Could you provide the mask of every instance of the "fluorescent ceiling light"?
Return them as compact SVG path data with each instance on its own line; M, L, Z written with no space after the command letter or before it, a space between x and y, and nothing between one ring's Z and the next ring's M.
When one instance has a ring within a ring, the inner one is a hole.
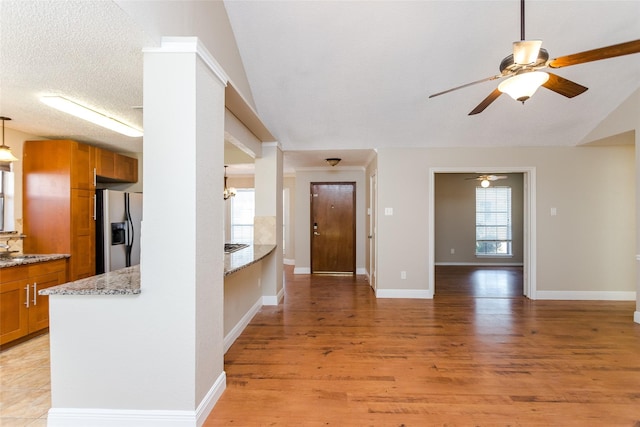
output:
M130 137L140 137L144 135L142 131L125 124L116 119L107 116L75 102L60 96L44 96L39 99L44 103L59 110L90 122Z

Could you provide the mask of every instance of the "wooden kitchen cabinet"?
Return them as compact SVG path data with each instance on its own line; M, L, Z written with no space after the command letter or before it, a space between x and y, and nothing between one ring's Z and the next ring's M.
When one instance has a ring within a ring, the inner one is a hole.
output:
M49 254L56 253L69 254L69 281L95 275L95 227L94 206L95 182L94 178L95 158L94 147L71 140L26 141L23 150L23 231L26 236L23 242L24 252L34 254Z
M98 182L137 182L138 178L138 160L134 158L100 148L96 148L96 174Z
M0 270L0 345L25 336L29 333L29 314L26 305L26 288L29 284L28 279L28 272L26 267L14 267Z
M95 156L96 160L96 175L102 177L111 177L115 176L115 154L114 152L99 148L96 148L96 152Z
M48 296L39 296L37 291L61 284L66 283L66 259L56 260L0 269L0 345L10 342L49 327L49 311Z
M124 182L138 182L138 159L130 157L121 154L115 153L115 176L120 180Z
M95 231L96 221L95 190L97 181L110 182L137 182L137 159L71 140L41 140L39 141L26 141L23 150L23 231L26 236L23 243L25 253L41 254L62 253L71 255L69 262L69 282L95 275Z

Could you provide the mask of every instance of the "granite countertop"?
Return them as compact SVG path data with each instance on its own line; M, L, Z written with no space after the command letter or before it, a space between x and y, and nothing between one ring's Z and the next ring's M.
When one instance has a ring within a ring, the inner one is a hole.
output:
M39 291L39 295L131 295L140 294L140 265L129 267L56 286ZM224 277L260 261L275 250L276 245L251 245L246 248L230 253L225 253L224 260Z
M24 265L56 260L70 257L70 254L13 254L8 258L0 257L0 269L5 268Z
M134 295L140 293L140 274L139 265L117 270L56 286L39 291L39 295Z
M272 252L273 252L277 245L251 245L246 248L230 253L226 253L224 259L225 263L224 266L224 276L227 276L237 271L247 267L261 260Z

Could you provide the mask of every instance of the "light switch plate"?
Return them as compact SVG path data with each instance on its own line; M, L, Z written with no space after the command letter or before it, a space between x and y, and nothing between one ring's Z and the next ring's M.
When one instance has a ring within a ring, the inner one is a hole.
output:
M385 210L385 214L386 216L390 216L393 215L393 208L389 207L386 207Z

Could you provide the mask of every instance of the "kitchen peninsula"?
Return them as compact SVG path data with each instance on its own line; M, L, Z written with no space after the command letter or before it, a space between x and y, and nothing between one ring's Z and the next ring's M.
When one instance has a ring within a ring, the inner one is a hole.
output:
M140 293L140 266L134 266L67 283L40 291L39 295L134 295ZM252 245L236 252L225 254L224 276L226 277L240 270L247 268L261 260L274 251L276 245ZM23 263L38 262L37 260L29 258L18 258L18 261L0 261L0 267L4 266L4 263L11 263L6 266ZM45 259L58 259L51 256Z
M251 245L247 247L224 255L224 347L226 351L261 307L263 298L261 288L262 260L274 252L276 245ZM55 312L66 319L63 324L67 322L74 323L72 311L78 311L79 316L83 313L92 312L91 306L95 303L101 305L99 301L92 298L122 298L122 304L136 304L128 298L134 298L144 291L153 292L153 284L148 284L143 291L140 285L140 266L133 266L83 279L44 289L38 294L56 297L51 302L54 312L52 319L52 333L65 333L64 327L56 324ZM63 305L69 307L64 310L54 310L60 298L64 299ZM88 296L85 305L76 298L80 296ZM74 304L68 303L73 298ZM112 304L119 304L116 300Z

